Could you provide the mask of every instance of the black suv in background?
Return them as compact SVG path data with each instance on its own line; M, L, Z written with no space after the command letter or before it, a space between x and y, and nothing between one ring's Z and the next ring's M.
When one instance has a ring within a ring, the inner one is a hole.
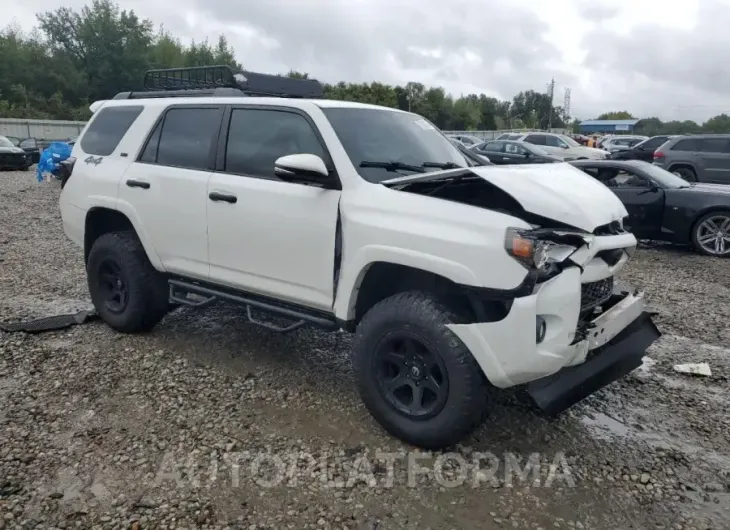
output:
M663 168L690 182L702 182L722 184L730 184L730 134L702 134L704 135L681 136L673 137L658 148L653 155L653 164Z
M640 160L652 163L654 151L671 139L676 137L672 135L661 135L659 136L655 136L641 142L628 149L614 152L610 156L611 159L616 160Z

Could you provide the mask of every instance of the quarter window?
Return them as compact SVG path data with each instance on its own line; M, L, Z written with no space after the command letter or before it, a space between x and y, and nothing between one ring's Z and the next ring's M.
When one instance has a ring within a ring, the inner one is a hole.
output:
M112 154L128 130L143 110L143 106L114 106L101 109L91 123L81 139L80 146L86 154L101 156L107 156Z

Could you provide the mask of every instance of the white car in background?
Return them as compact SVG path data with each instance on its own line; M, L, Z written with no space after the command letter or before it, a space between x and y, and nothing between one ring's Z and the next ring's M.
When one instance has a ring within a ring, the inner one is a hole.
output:
M648 136L634 135L626 135L622 136L612 136L600 144L600 148L611 153L629 149L638 144L648 139Z
M539 146L550 154L556 156L560 157L567 161L581 159L605 159L609 154L605 151L600 149L587 147L581 145L572 139L565 135L552 133L538 132L534 132L521 135L517 140Z

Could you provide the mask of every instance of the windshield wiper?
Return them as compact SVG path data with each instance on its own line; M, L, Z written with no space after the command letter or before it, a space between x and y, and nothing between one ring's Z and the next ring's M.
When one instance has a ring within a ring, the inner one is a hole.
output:
M396 161L362 161L359 165L359 167L366 168L381 168L391 172L402 170L406 170L419 173L427 172L424 167L412 165Z
M427 168L451 169L462 168L464 166L451 162L445 162L441 163L437 162L426 162L422 164L422 167Z

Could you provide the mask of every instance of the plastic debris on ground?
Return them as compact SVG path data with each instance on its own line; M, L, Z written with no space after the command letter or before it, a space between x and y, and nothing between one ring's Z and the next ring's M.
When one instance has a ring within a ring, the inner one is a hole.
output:
M69 158L73 147L64 142L53 142L41 153L39 161L37 165L37 181L42 182L46 176L57 176L57 171L61 162Z

